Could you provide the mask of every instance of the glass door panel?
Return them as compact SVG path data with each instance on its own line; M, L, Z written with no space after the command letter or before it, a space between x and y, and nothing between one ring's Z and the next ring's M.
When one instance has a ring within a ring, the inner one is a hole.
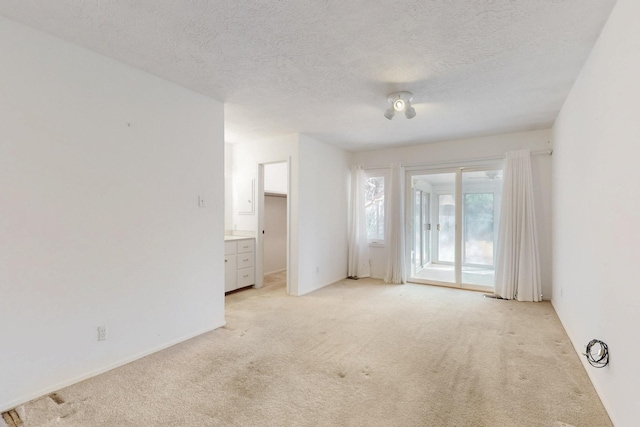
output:
M438 223L437 227L438 235L438 261L441 262L453 263L455 260L455 199L453 194L440 194L438 197Z
M422 215L421 222L421 227L422 231L421 236L421 243L422 267L423 267L430 262L430 243L429 245L431 228L430 213L430 194L423 191L421 191L421 197L422 201L421 206Z
M463 227L464 231L463 264L473 264L485 266L493 266L494 230L494 193L469 193L464 195L464 223Z
M456 172L451 173L419 174L411 176L412 214L413 229L411 231L411 272L412 278L429 281L438 282L455 283L455 262L456 244L455 235L456 213Z
M421 197L422 190L413 190L413 219L414 223L413 232L413 246L412 250L413 266L412 271L416 272L422 269L423 264L421 258L421 254L420 250L421 244L421 220L422 216Z
M502 170L488 170L486 171L462 171L462 178L462 268L462 283L475 285L494 286L495 278L495 257L498 222L502 188Z
M414 217L413 237L414 239L412 252L413 256L414 271L420 271L424 266L430 262L430 246L429 242L431 225L429 220L430 216L429 208L430 204L429 199L430 194L415 188L413 191L413 203L414 209L413 213Z

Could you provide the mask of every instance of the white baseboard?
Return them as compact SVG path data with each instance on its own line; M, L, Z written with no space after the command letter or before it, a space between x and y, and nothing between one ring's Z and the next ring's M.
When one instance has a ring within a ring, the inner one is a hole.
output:
M264 275L267 275L279 273L287 270L285 269L287 268L282 268L284 269L281 269L269 272L264 273Z
M346 279L347 278L346 274L345 276L341 276L341 277L326 283L313 288L302 294L298 294L297 296L302 296L316 291L330 285Z
M210 332L226 325L226 320L221 323L211 328L204 329L145 351L136 354L107 365L53 385L13 400L8 402L0 403L0 413L10 410L18 406L40 398L61 389L127 364L157 352L173 346L205 333Z
M606 411L614 425L619 425L615 421L613 416L612 407L608 399L608 396L604 393L599 384L594 377L594 373L599 370L588 369L590 368L583 354L583 350L585 350L584 344L576 342L573 338L577 336L567 326L563 320L563 318L560 314L551 300L551 303L556 314L568 338L588 377L603 405Z

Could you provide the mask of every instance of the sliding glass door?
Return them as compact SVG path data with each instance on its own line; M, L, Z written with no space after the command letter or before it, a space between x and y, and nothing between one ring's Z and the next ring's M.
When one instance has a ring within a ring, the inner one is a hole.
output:
M408 171L408 178L411 212L408 227L408 251L410 263L410 280L415 282L452 285L471 288L488 289L493 288L495 279L495 255L502 187L502 170L495 168L483 169L459 169L443 172L417 171Z
M413 261L415 269L420 270L430 262L430 235L431 231L430 210L430 194L420 189L415 189L413 201L414 211L414 222L416 225L414 228L414 237L415 253Z
M455 239L456 205L455 191L456 173L447 173L414 175L411 182L412 204L414 208L413 220L411 226L413 239L411 243L410 254L412 261L411 277L415 277L425 280L450 283L455 283L455 272L454 268L455 254Z
M438 194L437 206L438 208L438 221L437 225L438 239L437 245L438 261L441 263L454 263L455 259L455 231L456 213L455 194Z
M463 200L462 245L462 283L494 287L495 279L495 264L496 246L502 190L502 170L477 170L469 171L463 170L461 175Z

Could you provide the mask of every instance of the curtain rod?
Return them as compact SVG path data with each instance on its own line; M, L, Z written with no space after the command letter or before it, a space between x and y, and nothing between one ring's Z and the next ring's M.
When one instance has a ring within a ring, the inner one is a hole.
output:
M404 164L405 168L429 167L433 166L442 165L449 165L455 163L480 162L479 161L504 160L504 155L501 156L495 156L478 158L457 160L442 161L429 163L413 164ZM543 150L531 151L530 155L537 155L546 154L550 156L553 154L553 149L549 149L547 150ZM364 170L377 169L388 169L390 166L364 166L363 168Z

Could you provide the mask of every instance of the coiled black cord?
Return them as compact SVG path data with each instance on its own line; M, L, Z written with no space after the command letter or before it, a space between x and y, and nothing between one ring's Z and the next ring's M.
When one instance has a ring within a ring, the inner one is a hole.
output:
M586 347L586 351L585 355L590 365L598 368L602 368L606 366L609 362L609 355L608 348L607 344L597 339L593 339L588 343ZM592 350L595 345L599 345L600 347L597 357L594 357Z

